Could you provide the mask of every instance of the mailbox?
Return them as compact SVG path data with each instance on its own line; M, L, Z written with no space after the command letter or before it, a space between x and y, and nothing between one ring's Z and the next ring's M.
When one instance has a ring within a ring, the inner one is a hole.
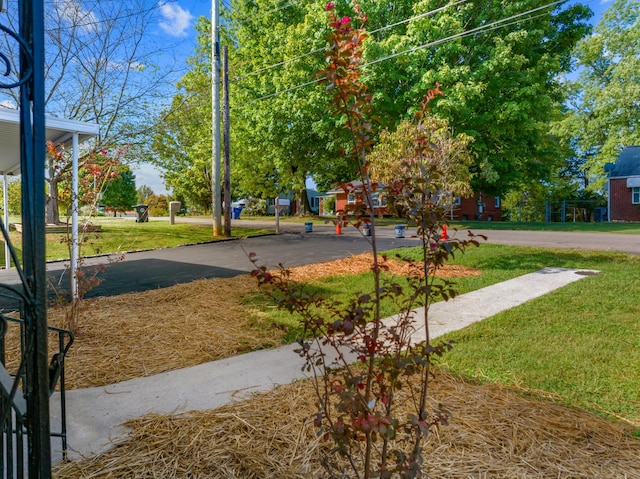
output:
M181 202L177 201L172 201L169 203L170 217L170 223L171 225L175 224L175 216L180 210L181 206Z
M181 202L179 201L172 201L169 203L170 211L171 213L175 214L179 213L181 206Z

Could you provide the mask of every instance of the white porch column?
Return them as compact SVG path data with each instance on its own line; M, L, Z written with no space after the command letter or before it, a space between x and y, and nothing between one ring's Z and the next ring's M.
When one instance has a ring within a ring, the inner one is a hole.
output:
M71 240L71 256L70 260L71 266L70 270L71 278L71 282L70 280L72 300L78 299L78 287L76 273L77 271L79 258L78 233L78 210L79 206L78 195L78 158L79 136L78 132L74 132L72 138L72 217Z
M9 231L9 222L8 199L8 181L6 172L3 172L3 194L4 216L4 224L8 234ZM5 268L8 269L11 267L11 258L9 246L5 240L4 254L5 252Z

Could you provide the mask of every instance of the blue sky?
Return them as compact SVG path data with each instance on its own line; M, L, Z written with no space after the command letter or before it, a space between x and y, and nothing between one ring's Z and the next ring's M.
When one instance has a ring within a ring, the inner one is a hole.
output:
M202 0L180 0L173 2L159 2L158 39L164 43L171 43L176 50L184 58L191 54L196 44L196 33L193 27L194 23L199 16L211 17L212 1ZM137 186L147 185L157 194L168 194L158 172L148 165L142 165L134 169ZM596 25L603 13L613 2L613 0L585 0L571 3L582 3L587 5L595 12L591 22Z

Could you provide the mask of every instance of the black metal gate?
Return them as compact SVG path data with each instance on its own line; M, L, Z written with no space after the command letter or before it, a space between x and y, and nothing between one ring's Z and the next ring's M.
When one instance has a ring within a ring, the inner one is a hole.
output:
M19 344L15 365L5 360L0 367L0 423L2 427L0 464L2 468L0 476L8 478L23 477L42 479L51 478L51 455L49 405L49 370L46 307L45 212L45 133L44 104L44 9L42 0L18 0L19 31L15 32L0 24L0 29L20 53L18 59L0 52L0 88L19 88L20 106L20 166L22 177L22 266L12 249L13 260L19 272L21 283L19 287L0 285L0 294L14 298L16 303L15 313L0 314L0 327L3 338L2 352L6 353L3 339L9 339L11 322L17 324L19 332L15 339ZM7 228L3 223L2 233L6 242L10 245Z

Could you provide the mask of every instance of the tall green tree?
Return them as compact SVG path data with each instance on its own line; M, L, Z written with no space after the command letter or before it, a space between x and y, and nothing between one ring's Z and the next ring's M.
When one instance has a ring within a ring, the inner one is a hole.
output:
M368 15L366 27L372 33L365 44L364 79L373 95L374 108L384 126L393 129L401 120L410 116L412 108L426 91L438 81L447 95L433 107L434 113L454 125L457 131L472 136L475 159L473 184L475 188L498 193L506 191L523 178L544 179L561 166L561 155L555 138L549 134L549 123L557 117L564 95L557 80L559 74L570 69L571 50L590 28L586 22L592 13L582 5L539 8L548 4L542 0L487 2L483 0L473 0L450 6L439 0L385 3L363 0L359 5ZM239 82L238 91L246 103L238 122L250 147L244 154L269 158L271 163L296 167L320 179L354 175L333 162L336 154L346 143L340 120L328 119L321 105L326 98L324 92L312 86L295 89L298 85L310 82L323 54L305 55L313 50L322 50L324 31L320 21L321 7L314 5L282 11L271 7L271 13L256 16L256 8L267 10L270 5L241 0L235 2L231 23L239 45L235 54L242 59L239 68L251 70ZM339 3L340 15L353 15L351 8Z
M135 176L128 165L121 165L118 169L118 176L112 179L106 186L100 202L109 209L113 211L114 217L119 212L129 211L135 203L137 198L135 180Z
M153 190L148 186L146 185L142 185L136 189L136 200L138 204L144 204L150 196L154 194Z
M373 96L373 105L382 126L392 130L404 119L408 119L424 93L438 82L447 96L433 106L433 113L473 139L473 187L501 194L523 178L544 179L562 165L556 139L549 132L549 122L558 116L564 95L557 82L558 73L570 70L570 51L588 31L589 9L581 5L543 9L513 18L499 28L494 23L547 4L543 0L509 1L470 0L450 6L439 0L385 3L363 0L360 8L369 15L365 27L372 33L365 43L363 78ZM294 189L304 212L306 179L311 176L322 190L335 182L352 180L356 172L340 153L350 145L344 118L327 114L328 93L318 84L316 74L325 64L326 33L323 4L294 2L283 6L272 0L232 0L222 33L230 46L232 152L232 185L241 196L271 197ZM210 31L207 19L199 20L200 41L189 73L181 81L182 92L175 98L167 129L159 134L157 146L167 181L175 190L185 184L185 197L196 191L209 192L208 175L210 152ZM338 15L353 16L353 7L339 3ZM432 42L442 42L436 46L421 48ZM372 131L372 140L380 132Z
M592 12L582 5L548 7L525 15L521 14L549 3L543 0L511 1L472 0L442 9L432 15L420 17L409 23L404 34L387 34L368 49L370 87L376 92L375 100L386 121L397 121L423 93L437 81L446 95L433 106L432 113L448 120L458 132L467 134L474 139L472 146L476 156L473 184L475 189L501 194L524 178L543 179L557 169L561 155L555 146L557 142L549 133L549 123L557 117L564 96L558 80L559 74L570 69L571 52L576 43L590 30L586 22ZM444 1L424 0L414 4L414 15L434 11L444 6ZM413 48L417 50L385 61L379 60Z
M575 51L576 60L581 69L578 80L569 86L572 90L571 112L563 122L565 136L573 140L574 150L584 163L585 173L597 181L592 184L595 189L601 187L604 181L604 164L614 162L623 146L640 144L640 0L616 0L604 13L593 34L580 42Z
M310 175L320 178L331 168L336 172L347 169L347 179L351 179L352 173L338 154L339 150L335 137L327 128L326 97L322 89L312 85L306 88L294 88L299 85L313 81L314 75L323 65L324 56L322 51L326 45L324 11L320 4L297 4L278 11L275 2L255 2L240 0L232 2L229 28L237 42L237 48L233 51L232 94L233 155L241 173L242 189L256 191L269 196L294 190L301 214L310 211L306 193L306 180ZM306 56L296 61L281 63L314 50L320 50L315 54ZM276 62L282 65L270 69Z
M202 211L210 211L212 198L211 168L212 158L211 97L211 58L210 35L211 25L208 19L201 17L195 22L198 33L198 44L193 54L187 61L190 70L177 83L178 91L169 107L160 112L155 122L151 140L153 154L148 157L148 161L161 169L165 184L173 190L174 195L182 198Z
M324 3L296 4L281 9L277 2L267 1L233 0L228 27L236 40L236 47L233 53L236 80L232 85L232 113L235 142L235 153L240 164L250 169L258 164L275 179L274 189L294 189L301 204L306 203L305 178L312 177L320 190L328 189L333 183L351 181L356 175L355 167L347 162L341 152L350 147L351 139L345 127L346 118L329 115L326 107L330 99L326 91L315 82L321 79L315 74L326 66L327 32ZM366 28L396 23L412 15L412 3L407 1L388 3L362 1L362 10L369 18ZM350 7L341 4L339 14L353 16L354 12ZM399 26L399 31L405 31L406 27ZM263 181L263 175L256 180Z

